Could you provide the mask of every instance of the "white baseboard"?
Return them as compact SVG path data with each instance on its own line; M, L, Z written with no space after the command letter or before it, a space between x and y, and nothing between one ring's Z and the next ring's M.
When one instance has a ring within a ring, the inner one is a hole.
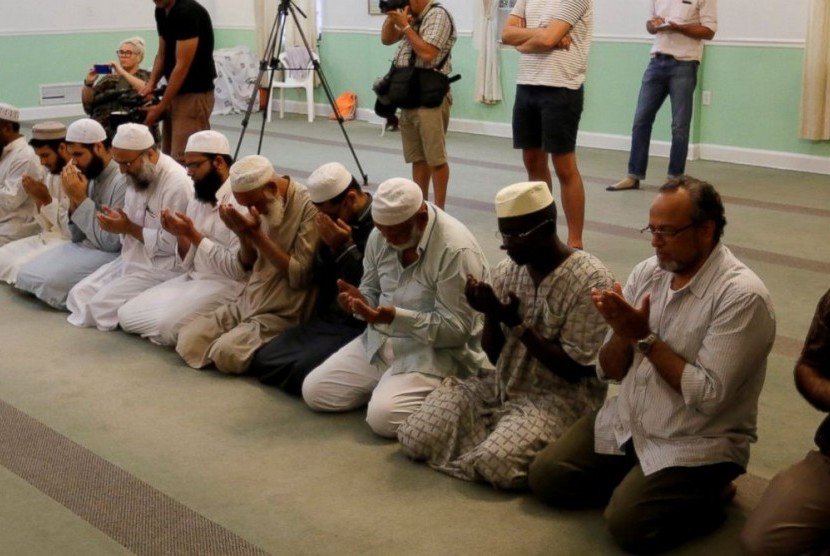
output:
M830 175L830 158L803 154L706 144L692 144L689 151L689 160L706 160L820 174ZM507 138L512 136L511 124L458 119L451 119L450 126L451 131ZM579 132L577 143L581 147L623 151L628 151L630 147L630 137L621 135ZM48 106L21 109L21 120L37 120L83 116L84 112L80 104ZM664 141L652 141L650 152L654 156L668 157L671 143ZM359 108L356 115L358 120L380 124L384 121L370 109ZM305 101L286 101L286 112L305 114ZM327 104L315 104L315 117L327 117L332 108Z

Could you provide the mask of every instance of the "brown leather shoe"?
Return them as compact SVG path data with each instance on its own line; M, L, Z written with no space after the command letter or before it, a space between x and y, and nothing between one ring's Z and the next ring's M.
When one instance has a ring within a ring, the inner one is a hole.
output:
M619 191L634 190L639 189L640 181L629 177L627 177L610 186L606 187L606 191Z

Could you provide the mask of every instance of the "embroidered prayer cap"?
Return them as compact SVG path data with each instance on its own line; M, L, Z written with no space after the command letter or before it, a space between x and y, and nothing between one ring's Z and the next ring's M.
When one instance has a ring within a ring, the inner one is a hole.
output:
M153 136L148 127L142 124L130 123L125 123L118 126L116 133L112 141L112 146L121 149L137 151L142 151L154 147L155 143Z
M90 145L105 141L107 137L106 132L100 123L90 118L84 118L72 122L68 127L66 133L66 139L67 143L77 143Z
M20 123L20 113L19 109L9 104L0 102L0 120L16 123Z
M211 130L204 130L192 134L188 139L185 152L224 155L230 156L230 147L227 138L221 133Z
M321 166L311 173L307 181L307 187L310 199L314 203L323 203L336 197L341 193L346 190L353 180L352 174L341 164L336 162L332 162Z
M36 124L32 127L31 139L36 140L46 141L53 140L65 140L67 132L67 128L63 123L55 121L49 121Z
M240 159L231 166L229 174L232 191L238 193L251 191L259 188L263 186L274 178L276 173L270 161L265 157L258 155L250 155Z
M495 202L497 217L504 218L521 216L537 212L551 206L555 202L546 182L537 182L521 182L503 188L496 194Z
M403 223L417 213L423 203L423 194L420 187L414 182L405 178L392 178L380 184L372 202L372 218L377 225L392 226Z

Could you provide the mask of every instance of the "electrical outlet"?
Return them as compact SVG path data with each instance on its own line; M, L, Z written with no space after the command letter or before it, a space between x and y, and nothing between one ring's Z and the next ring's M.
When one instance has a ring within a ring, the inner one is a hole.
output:
M712 99L712 92L709 90L703 90L702 93L702 105L707 106L711 105Z

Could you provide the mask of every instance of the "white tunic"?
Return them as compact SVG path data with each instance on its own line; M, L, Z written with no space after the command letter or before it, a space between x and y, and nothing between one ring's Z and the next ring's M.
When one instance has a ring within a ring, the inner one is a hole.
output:
M39 175L40 162L32 147L28 145L24 137L19 137L7 145L0 155L0 246L11 241L36 234L38 230L38 226L34 219L35 205L22 186L22 176L27 175Z
M192 183L185 170L167 155L160 154L155 181L143 192L129 186L125 199L124 211L132 222L142 227L143 243L129 235L122 235L122 248L120 257L111 263L103 266L73 287L67 299L67 307L71 313L67 320L73 325L86 327L95 326L102 330L113 330L118 324L117 311L126 302L147 289L181 273L176 267L176 238L162 229L160 222L160 210L184 211L192 194Z
M45 184L53 200L48 204L36 209L35 220L41 230L39 234L16 240L0 247L0 279L10 284L14 284L19 270L23 265L42 253L69 242L71 237L68 222L69 199L63 189L60 175L51 174L45 167L41 166L37 175L31 176Z
M222 305L233 301L241 291L247 276L238 259L239 239L221 220L218 209L220 204L229 204L244 214L248 210L237 203L230 188L230 182L226 181L216 193L217 205L192 198L188 204L186 214L193 222L194 226L204 237L197 247L191 246L183 260L176 252L177 268L187 273L155 286L137 296L124 305L118 312L119 323L125 331L141 335L160 345L174 345L180 328L198 316L207 314Z

